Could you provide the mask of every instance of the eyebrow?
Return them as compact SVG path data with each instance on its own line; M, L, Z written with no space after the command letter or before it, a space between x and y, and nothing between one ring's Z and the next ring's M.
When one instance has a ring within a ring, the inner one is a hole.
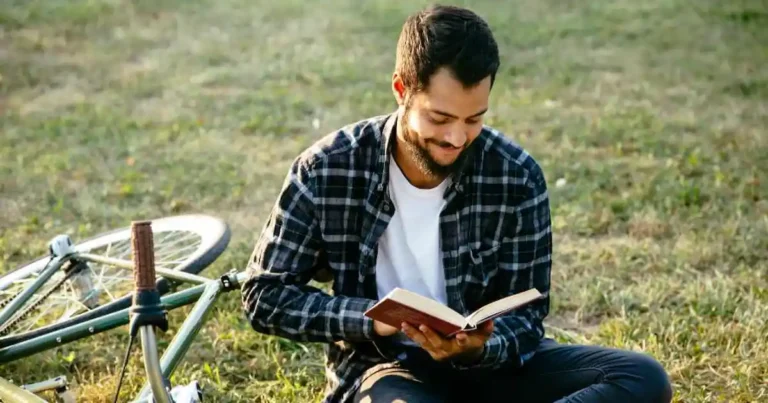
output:
M452 118L458 119L458 117L454 115L447 112L442 111L434 109L428 109L430 112L444 116ZM482 115L487 112L488 108L486 108L481 111L473 115L468 117L469 118L474 118L479 116Z

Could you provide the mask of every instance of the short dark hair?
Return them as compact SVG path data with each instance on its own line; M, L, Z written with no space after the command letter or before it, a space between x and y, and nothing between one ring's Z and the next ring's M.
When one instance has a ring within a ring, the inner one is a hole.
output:
M458 81L468 88L477 84L489 75L493 84L500 63L497 44L487 23L475 13L467 9L453 6L435 5L409 16L403 25L397 45L397 50L395 71L402 79L407 90L417 92L428 88L430 78L440 67L447 67Z

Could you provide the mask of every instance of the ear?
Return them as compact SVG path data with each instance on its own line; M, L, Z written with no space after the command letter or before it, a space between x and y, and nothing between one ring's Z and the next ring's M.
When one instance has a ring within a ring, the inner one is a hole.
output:
M394 73L392 79L392 90L396 100L398 106L403 106L405 102L406 90L403 82L401 77L396 73Z

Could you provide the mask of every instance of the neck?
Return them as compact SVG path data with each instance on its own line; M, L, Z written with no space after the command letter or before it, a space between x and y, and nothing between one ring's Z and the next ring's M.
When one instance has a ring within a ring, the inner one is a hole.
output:
M401 114L398 119L398 123L396 126L396 140L393 148L392 157L410 183L414 186L421 189L429 189L438 186L445 178L445 176L437 177L424 173L417 164L406 146L405 134L402 127L405 123L401 120L405 117Z

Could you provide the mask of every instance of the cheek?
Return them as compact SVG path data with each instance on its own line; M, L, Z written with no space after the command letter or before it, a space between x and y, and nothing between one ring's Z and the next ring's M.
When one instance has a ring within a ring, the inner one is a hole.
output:
M426 139L433 137L435 131L433 125L429 123L426 119L422 119L414 114L410 114L407 121L409 128L417 135L420 142Z

